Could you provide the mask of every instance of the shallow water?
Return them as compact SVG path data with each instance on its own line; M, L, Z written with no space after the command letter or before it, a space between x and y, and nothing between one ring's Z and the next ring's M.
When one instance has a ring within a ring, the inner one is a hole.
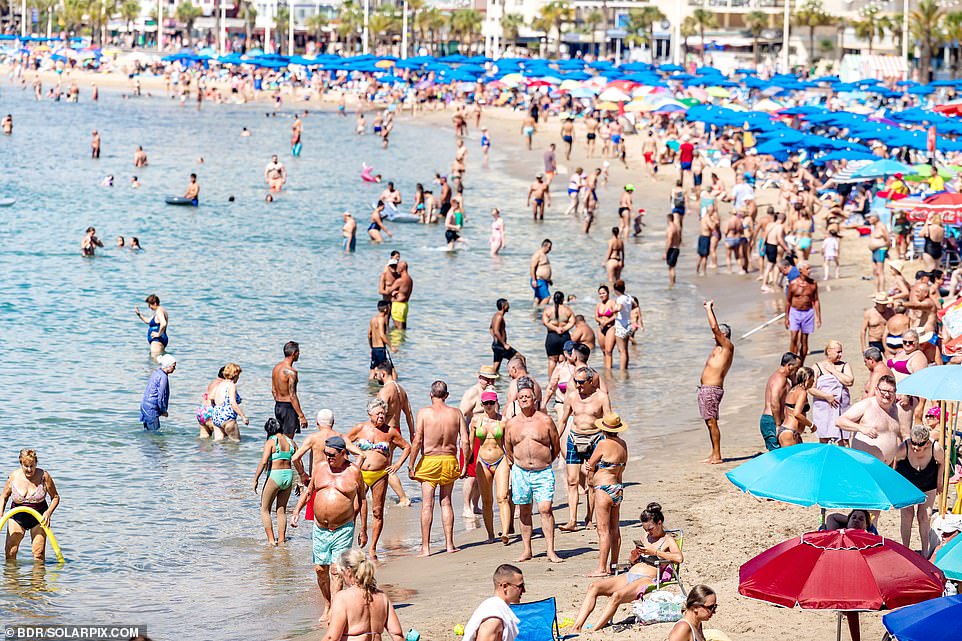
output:
M104 92L100 104L35 103L28 93L5 87L0 92L0 112L14 114L15 136L0 140L5 170L0 196L19 199L0 213L0 412L5 438L0 473L16 469L18 448L35 447L63 497L53 524L68 562L34 568L23 546L19 563L4 567L0 600L7 622L111 622L145 625L154 637L275 638L280 630L309 625L286 612L295 601L316 599L307 526L296 531L286 550L267 549L251 482L262 445L260 426L272 413L269 374L288 339L302 344L300 400L310 418L321 406L334 408L340 430L362 420L369 395L366 323L375 310L377 276L391 248L400 248L415 281L409 328L395 361L415 408L425 405L431 380L446 379L455 401L490 357L488 323L498 296L513 301L507 325L512 344L531 357L533 373L545 383L544 331L530 307L527 260L544 236L554 239L555 286L577 296L575 311L592 316L607 232L615 217L617 185L604 191L599 225L589 239L555 207L544 224L533 225L523 204L529 178L505 170L513 152L495 138L490 169L481 168L478 140L472 136L466 190L468 246L453 255L443 251L443 227L390 224L396 238L377 248L366 240L367 206L381 190L358 180L362 160L396 183L409 203L415 181L428 182L454 158L450 128L400 122L385 152L374 137L353 135L353 118L314 113L305 119L303 157L289 158L290 114L266 119L263 106L206 106L200 111L162 99L128 101ZM644 453L644 437L691 428L692 383L712 343L691 285L668 291L661 235L651 234L628 250L628 290L640 298L648 329L634 349L630 383L612 384L613 407L629 422L633 457ZM161 434L145 434L138 422L138 403L150 371L145 332L132 310L150 293L157 293L170 313L170 350L179 360L171 381L171 409ZM241 444L215 444L196 440L195 404L219 367L231 360L245 368L238 385L251 420ZM405 554L416 542L416 510L389 509L384 546ZM263 200L262 166L276 152L288 166L290 186L269 207ZM487 256L488 212L495 205L505 212L508 246L500 258ZM197 209L164 206L163 195L183 193L189 172L199 173L202 205ZM358 251L349 257L340 252L340 213L347 208L359 219ZM95 225L106 246L94 260L79 257L79 244L87 225ZM116 235L139 236L146 251L138 254L112 248ZM96 127L104 137L101 160L88 159L90 134ZM131 157L140 143L149 155L150 167L134 170ZM664 204L640 195L658 229ZM107 173L116 176L113 189L98 186ZM144 185L137 191L127 185L134 172ZM690 241L681 260L694 260ZM249 139L238 136L244 125L254 133Z

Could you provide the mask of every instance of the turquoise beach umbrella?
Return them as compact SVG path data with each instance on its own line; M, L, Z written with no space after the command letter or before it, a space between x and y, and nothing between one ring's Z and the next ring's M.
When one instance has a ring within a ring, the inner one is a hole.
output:
M937 367L927 367L910 375L897 384L898 393L932 400L955 401L962 401L962 365L945 365Z
M962 534L958 534L935 555L934 564L945 574L947 578L954 580L962 580Z
M829 509L871 509L882 510L905 507L921 503L925 500L925 495L896 471L871 455L861 451L831 444L805 443L769 452L750 460L725 475L738 488L751 495L803 506L816 506Z

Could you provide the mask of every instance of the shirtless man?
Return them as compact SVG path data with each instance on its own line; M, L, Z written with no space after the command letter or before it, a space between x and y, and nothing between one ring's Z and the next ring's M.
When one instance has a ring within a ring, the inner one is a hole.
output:
M274 414L280 424L285 435L291 438L303 427L307 427L307 420L302 410L297 394L298 373L293 364L299 359L299 346L297 342L289 341L283 347L284 359L273 367L272 373L271 392L275 401Z
M344 223L342 227L343 247L345 253L354 253L356 246L356 237L357 223L356 221L349 212L344 212L343 217Z
M883 292L875 294L873 299L874 305L864 311L860 336L860 344L863 352L869 347L874 347L883 353L885 349L884 342L887 323L894 313L890 306L891 300L888 295Z
M886 365L883 352L876 347L870 347L863 352L863 361L870 374L869 378L863 389L863 398L875 395L879 381L884 376L893 376L893 371Z
M775 268L778 258L779 249L783 249L787 254L790 250L786 242L784 229L785 217L784 213L778 213L774 222L769 224L764 232L765 269L763 273L761 290L766 293L771 292L777 281L779 272Z
M413 439L415 427L414 416L406 390L395 380L393 363L385 362L378 365L374 371L374 379L382 386L377 395L387 406L385 422L400 433L401 427L401 415L403 414L406 422L409 439ZM389 475L388 480L389 486L397 495L400 507L409 507L411 502L402 486L396 471L392 471Z
M787 351L781 359L779 368L768 378L765 389L765 406L759 422L760 432L763 438L767 450L771 451L780 447L777 436L777 427L783 424L784 416L784 403L786 395L791 386L790 380L801 365L798 355Z
M338 434L334 429L335 418L332 409L321 409L316 416L316 431L308 435L301 443L297 450L293 455L291 462L299 474L301 482L305 487L309 484L310 470L314 470L315 462L324 460L324 447L327 439ZM309 466L305 467L302 460L309 453Z
M711 455L702 461L711 464L719 464L723 462L720 446L720 431L718 426L719 408L724 392L724 381L733 360L734 348L731 338L731 328L726 324L719 324L715 316L713 300L706 300L704 305L715 344L703 370L698 388L697 401L701 416L708 428L712 447Z
M896 383L894 377L886 375L880 378L873 396L867 397L856 403L836 419L836 426L841 430L856 432L851 441L851 447L866 452L890 466L894 465L895 457L901 439L895 405L896 395Z
M81 243L81 255L85 257L95 256L95 251L97 247L104 247L103 243L96 235L96 229L91 226L86 229L84 238Z
M379 199L388 204L394 205L396 207L401 204L402 200L400 192L395 187L393 181L388 181L386 188L382 192Z
M628 233L630 226L630 218L633 205L632 198L632 193L635 187L631 184L626 184L622 193L619 198L618 210L620 234L623 239L628 237Z
M550 184L557 172L556 155L556 147L554 143L550 143L548 150L544 151L543 158L544 173L547 184Z
M532 150L533 136L536 130L536 121L529 111L523 119L522 124L521 131L526 140L527 150Z
M869 242L869 246L872 256L872 265L875 284L875 289L877 293L884 292L885 277L884 274L884 265L891 242L888 230L885 224L881 222L878 215L874 213L869 213L867 217L867 221L871 227Z
M375 368L382 362L392 362L388 351L396 353L398 348L392 344L388 334L388 326L390 319L391 302L382 300L377 302L377 313L371 318L367 335L371 351L369 380L373 380ZM397 379L397 373L394 369L393 378Z
M519 381L524 379L531 384L539 408L542 407L543 391L539 383L530 375L526 366L526 359L520 354L512 358L508 363L508 372L511 379L509 383L505 404L503 411L503 419L506 420L519 413L517 398Z
M582 232L586 234L589 233L598 205L597 188L602 171L599 167L585 176L584 185L582 190L583 198Z
M147 156L142 147L143 146L138 146L134 156L134 166L138 168L147 166Z
M810 264L802 262L798 266L800 276L790 283L786 295L786 303L787 313L784 320L784 327L790 331L790 346L789 351L798 354L802 365L808 353L808 336L813 333L816 327L821 327L821 313L817 282L810 277Z
M199 185L197 181L197 175L194 173L190 173L190 181L185 191L184 198L190 200L192 205L196 207L199 203Z
M594 156L597 134L599 126L599 122L592 112L586 116L584 120L584 123L586 131L586 154L587 158L591 158Z
M413 287L413 280L410 275L408 269L408 263L404 261L399 261L397 268L398 277L391 286L392 303L391 308L391 317L394 323L395 329L405 330L409 308L409 302Z
M271 191L276 192L280 191L287 178L286 170L282 163L280 163L277 155L272 155L270 162L265 166L264 175L265 182L269 185Z
M912 327L922 327L926 331L935 331L936 327L937 313L941 307L937 287L934 293L929 272L920 271L916 275L917 280L910 288L908 301L902 302Z
M569 418L573 418L571 429L567 435L565 461L569 520L558 529L568 532L577 531L577 513L580 493L586 492L587 475L583 464L590 459L598 443L603 439L604 435L594 422L611 412L609 395L597 385L594 370L588 367L582 367L574 372L571 381L572 385L566 390L561 419L559 425L561 433L565 433ZM585 525L591 524L593 509L593 491L587 492Z
M680 225L676 222L677 217L668 213L665 235L665 253L664 257L668 268L669 282L669 287L674 288L676 279L676 267L680 251L680 247L682 239L682 230Z
M550 198L549 183L545 182L544 178L544 174L539 173L536 177L535 182L530 186L526 202L526 207L532 207L533 220L543 220L546 206L550 207Z
M560 131L562 139L565 145L565 158L570 161L570 158L573 145L574 135L574 119L570 117L562 122Z
M657 179L657 173L655 170L655 157L657 150L657 145L653 134L650 130L642 145L642 151L646 173L650 179Z
M575 315L575 326L569 332L570 338L574 343L584 345L588 348L589 353L595 349L596 341L596 337L594 331L588 324L583 315Z
M92 131L91 152L91 159L99 159L101 154L101 137L97 130Z
M435 495L439 488L443 529L448 553L460 551L454 545L453 532L454 516L452 502L453 483L464 474L464 464L459 464L456 454L460 448L464 462L470 461L469 442L466 421L461 411L446 404L448 392L446 383L439 380L432 383L430 395L432 405L417 411L416 430L412 440L411 463L409 467L410 479L420 482L422 491L421 530L421 550L418 556L425 557L430 555L430 539L434 513Z
M701 217L699 224L699 235L697 241L697 250L696 275L707 275L708 259L711 254L713 237L719 225L716 216L711 212L705 212Z
M530 285L534 292L534 297L535 305L545 305L551 296L549 287L552 283L552 271L548 255L552 248L552 243L550 239L544 239L539 249L534 252L530 261Z
M512 502L519 507L523 552L518 561L526 561L533 557L531 541L533 532L532 515L532 504L536 502L541 518L542 528L546 541L548 561L561 563L561 558L555 553L554 538L555 522L552 509L555 481L552 464L560 452L560 438L554 423L548 415L538 411L533 388L524 385L518 392L517 399L520 411L505 424L504 447L507 460L511 465L511 488Z
M510 309L509 300L500 297L496 302L497 311L493 315L489 327L489 331L492 338L493 368L494 374L498 374L502 361L511 359L518 353L508 342L506 330L505 315Z
M382 300L387 301L392 301L392 288L399 275L398 267L400 260L400 251L392 251L388 262L382 271L379 279L378 290Z
M8 136L12 135L13 127L13 120L11 114L7 114L7 115L3 117L2 122L0 122L0 130L3 134Z
M367 506L365 497L366 489L359 468L348 460L346 444L343 438L335 435L326 439L322 457L315 463L307 491L302 493L290 520L291 527L297 527L300 512L311 498L314 520L312 538L312 557L319 587L323 597L325 609L318 623L324 626L329 621L331 599L341 587L337 576L332 577L330 569L342 552L354 546L355 521L360 515L361 527L358 537L358 546L363 547L367 544L366 523Z

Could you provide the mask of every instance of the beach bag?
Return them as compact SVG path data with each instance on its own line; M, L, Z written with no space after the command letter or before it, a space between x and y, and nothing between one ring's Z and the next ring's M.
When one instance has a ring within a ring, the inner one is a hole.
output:
M659 623L675 622L681 619L685 597L679 593L678 594L664 590L656 590L644 596L644 598L633 603L633 612L638 622L644 625Z

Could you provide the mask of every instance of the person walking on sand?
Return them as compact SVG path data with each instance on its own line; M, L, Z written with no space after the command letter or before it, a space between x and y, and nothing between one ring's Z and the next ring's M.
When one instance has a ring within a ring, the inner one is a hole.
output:
M551 297L549 287L552 283L552 271L550 261L548 255L551 251L553 242L549 239L544 239L539 249L534 252L529 264L530 270L529 282L531 287L534 291L534 297L535 305L545 305Z
M331 566L343 552L354 546L355 521L360 517L360 530L357 541L361 548L367 544L366 523L367 508L366 501L366 488L359 468L348 460L345 439L340 436L331 436L325 442L323 461L315 461L307 490L302 493L290 519L290 527L297 528L299 515L308 500L312 501L314 524L312 535L312 558L319 588L324 602L324 612L318 622L324 626L330 619L332 598L340 589L340 579L331 575Z
M283 433L289 438L293 437L295 433L300 432L302 427L307 427L308 423L302 410L297 394L298 373L293 364L299 359L299 344L294 341L288 341L283 348L284 359L272 368L271 392L275 401L274 412L275 417L281 425Z
M495 591L493 596L487 599L480 604L469 619L464 629L463 641L515 641L519 632L520 618L510 609L509 604L519 604L525 591L525 583L522 571L514 565L502 564L495 571L493 577Z
M489 328L492 339L492 343L491 347L493 355L493 372L496 376L499 371L502 361L509 361L519 353L508 343L506 328L505 315L510 310L509 300L500 297L496 302L496 306L497 310L492 317Z
M604 439L597 444L590 459L584 463L584 469L588 476L588 485L594 488L595 518L599 541L599 562L596 571L589 576L599 577L609 575L612 567L617 567L621 548L620 519L620 506L624 497L623 475L628 459L627 443L617 435L628 428L617 414L610 413L594 422L604 435Z
M808 353L808 336L813 333L816 327L821 327L821 309L818 294L818 283L811 278L809 263L801 262L798 266L800 276L791 282L786 291L786 307L788 312L784 319L784 327L790 331L790 344L789 351L798 355L802 366Z
M713 300L706 300L704 306L715 343L703 370L698 388L697 399L700 414L708 429L712 448L711 454L701 462L712 464L719 464L723 462L720 443L721 437L718 424L720 403L724 394L724 381L733 361L734 346L731 340L731 328L726 324L719 324L715 316Z
M540 173L536 175L535 181L530 185L525 207L531 207L533 218L536 221L544 219L545 206L550 207L551 201L549 188L550 182L546 182L544 174Z
M466 462L470 461L469 442L465 417L459 409L446 404L448 390L445 381L437 380L432 383L430 394L431 405L418 411L409 467L409 476L420 483L422 492L421 529L421 550L418 556L425 557L430 555L430 539L433 522L435 494L439 493L443 527L447 552L451 553L460 551L455 547L453 536L454 515L452 503L452 494L455 481L464 475ZM460 449L465 465L459 464L456 453Z
M664 257L667 265L669 278L669 287L674 288L676 280L676 267L680 252L681 239L682 233L681 226L677 223L674 215L670 214L667 217L667 222L665 234L665 253Z
M763 438L767 450L771 451L780 447L777 436L777 427L782 425L784 417L784 405L786 394L791 386L790 381L801 364L797 354L787 352L782 355L779 368L767 379L765 390L765 404L759 423L760 432Z
M397 352L397 347L391 343L388 331L388 327L390 320L390 313L392 305L390 301L382 300L377 302L377 313L371 318L367 335L370 351L370 371L369 380L374 380L375 368L380 364L386 362L393 364L389 352ZM397 378L397 371L393 370L392 378Z
M552 510L555 480L552 464L560 452L560 438L554 423L548 415L537 410L533 385L522 385L518 383L517 401L520 412L508 421L505 427L504 443L507 460L512 465L510 478L512 500L519 508L523 549L519 562L527 561L533 557L531 540L533 532L532 515L532 504L536 503L540 515L547 549L546 556L550 562L562 562L561 558L555 553L555 521Z

